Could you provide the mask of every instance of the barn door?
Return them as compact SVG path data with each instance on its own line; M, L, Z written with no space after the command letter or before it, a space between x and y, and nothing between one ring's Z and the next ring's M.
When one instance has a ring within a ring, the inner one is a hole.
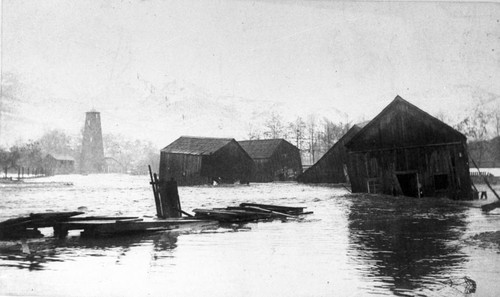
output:
M396 174L399 184L404 195L410 197L419 197L418 188L418 180L417 173L402 173L400 174Z

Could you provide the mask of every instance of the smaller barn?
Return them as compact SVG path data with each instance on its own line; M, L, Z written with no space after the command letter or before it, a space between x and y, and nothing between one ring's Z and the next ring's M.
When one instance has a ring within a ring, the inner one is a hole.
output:
M75 160L73 157L64 155L55 154L49 153L51 154L47 154L43 160L44 169L46 175L50 175L69 174L74 172L75 166Z
M360 131L362 127L369 122L363 122L352 126L325 154L314 164L300 175L297 180L302 183L345 183L349 182L347 173L348 155L344 144L349 141L354 135Z
M298 175L302 173L302 166L300 152L298 148L284 139L265 139L263 140L253 140L239 141L239 143L250 156L253 160L255 165L252 176L250 181L255 182L263 182L282 181L295 180Z
M161 150L159 174L160 182L164 181L168 181L172 178L176 180L179 185L196 185L218 183L234 183L238 181L242 183L249 182L254 164L252 159L240 145L234 139L224 138L188 137L184 135Z
M353 192L378 193L416 197L447 197L453 199L467 200L472 198L466 137L461 133L398 96L389 105L345 144L349 155L348 172Z

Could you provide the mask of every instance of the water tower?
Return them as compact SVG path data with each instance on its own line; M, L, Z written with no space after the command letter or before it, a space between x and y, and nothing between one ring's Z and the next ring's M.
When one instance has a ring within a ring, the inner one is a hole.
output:
M105 165L103 145L101 125L100 113L96 111L86 112L86 116L83 136L81 157L80 164L80 173L100 173L104 171Z

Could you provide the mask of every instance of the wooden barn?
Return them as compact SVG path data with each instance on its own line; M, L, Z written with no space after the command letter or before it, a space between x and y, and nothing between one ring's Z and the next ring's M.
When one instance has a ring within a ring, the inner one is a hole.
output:
M251 176L253 165L253 160L239 144L234 139L218 138L186 137L181 137L161 150L159 174L160 181L167 181L172 178L176 180L179 185L193 185L219 183L234 183L238 181L245 183L249 182Z
M255 165L251 180L253 182L263 182L282 181L295 180L298 175L302 173L302 166L300 152L298 148L284 139L266 139L262 140L255 140L239 141L239 143L250 156L253 160Z
M50 175L69 174L74 172L75 168L75 159L70 156L61 155L57 154L47 154L43 160L43 164L46 175Z
M416 197L447 197L453 199L467 200L472 198L471 184L470 180L466 137L456 130L401 98L397 96L388 106L345 144L349 155L348 171L353 192L378 193Z
M344 144L349 141L354 135L360 131L362 127L369 122L364 122L362 123L356 124L347 131L345 135L340 138L320 159L297 178L298 182L305 183L347 183L348 181L347 171L348 157L347 151Z

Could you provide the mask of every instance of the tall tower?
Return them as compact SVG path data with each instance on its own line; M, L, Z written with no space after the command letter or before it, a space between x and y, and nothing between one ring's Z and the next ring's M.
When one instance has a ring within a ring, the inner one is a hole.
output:
M104 171L105 166L103 145L101 125L100 113L95 111L86 112L86 116L83 136L81 157L80 164L80 173L100 173Z

